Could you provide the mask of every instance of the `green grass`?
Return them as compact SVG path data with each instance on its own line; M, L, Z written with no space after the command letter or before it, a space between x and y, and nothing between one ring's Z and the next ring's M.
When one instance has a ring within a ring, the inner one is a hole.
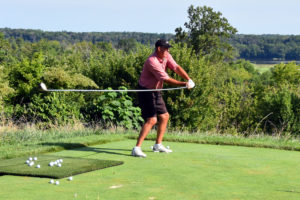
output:
M38 155L37 157L38 159L33 166L29 166L25 161L28 160L28 157L22 157L11 159L1 161L0 166L0 175L13 175L24 176L45 177L58 179L62 178L75 175L105 168L119 165L124 163L121 161L102 160L96 159L92 159L73 157L69 157L61 156L61 157L45 155ZM60 164L63 166L59 167L56 165L50 167L48 163L57 161L59 159L63 159L63 163ZM39 164L41 167L39 168L35 167Z
M0 134L0 160L17 157L52 152L89 146L99 144L104 144L109 142L125 140L127 138L132 139L136 139L138 135L138 131L127 131L121 130L107 131L98 129L70 130L61 129L63 130L49 130L43 131L39 130L9 131ZM300 151L300 142L299 138L285 136L281 137L268 136L264 135L255 135L247 137L236 135L237 136L229 135L212 134L204 133L180 133L173 132L165 134L164 141L184 142L207 144L228 145L254 147L274 148L279 149ZM146 138L151 140L155 139L154 131Z
M261 73L263 73L270 70L271 68L275 66L275 64L257 64L251 63L254 65L255 69L256 69Z
M26 200L45 199L99 199L103 200L110 199L147 199L170 199L174 200L207 199L264 199L277 200L284 199L295 200L300 198L300 154L296 151L289 151L265 148L251 148L247 147L215 145L175 142L164 142L174 150L172 154L152 153L149 147L155 143L148 140L143 143L143 149L147 155L146 159L129 156L132 148L135 144L136 140L125 140L98 145L69 150L48 154L57 156L112 160L123 160L124 164L119 166L82 174L73 177L74 181L61 180L58 186L49 184L49 179L28 177L4 176L0 177L0 199L22 199Z

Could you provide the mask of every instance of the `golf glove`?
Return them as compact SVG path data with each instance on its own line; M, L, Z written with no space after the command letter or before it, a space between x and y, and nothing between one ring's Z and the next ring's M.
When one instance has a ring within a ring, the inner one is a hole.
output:
M187 88L190 89L195 87L195 83L190 79L189 79L186 85Z

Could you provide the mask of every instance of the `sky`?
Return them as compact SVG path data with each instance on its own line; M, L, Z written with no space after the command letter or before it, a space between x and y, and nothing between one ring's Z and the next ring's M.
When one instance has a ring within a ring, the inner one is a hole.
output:
M237 29L239 34L271 34L300 35L300 0L0 0L0 28L13 28L36 29L47 31L97 32L134 32L157 33L170 33L174 34L177 27L184 27L184 23L188 21L188 17L187 10L190 5L199 6L207 6L212 7L214 11L222 12L222 17L227 18L231 25Z

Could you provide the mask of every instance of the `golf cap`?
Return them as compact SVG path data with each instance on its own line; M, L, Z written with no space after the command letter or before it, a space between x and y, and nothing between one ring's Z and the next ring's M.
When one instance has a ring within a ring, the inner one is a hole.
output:
M155 43L155 47L159 47L160 46L168 48L173 47L168 43L169 42L163 39L160 39Z

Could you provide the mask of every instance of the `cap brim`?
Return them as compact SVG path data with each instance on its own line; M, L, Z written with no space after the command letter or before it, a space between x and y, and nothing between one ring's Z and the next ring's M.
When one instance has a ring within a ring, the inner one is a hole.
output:
M163 47L170 48L173 46L169 44L166 45L162 45Z

